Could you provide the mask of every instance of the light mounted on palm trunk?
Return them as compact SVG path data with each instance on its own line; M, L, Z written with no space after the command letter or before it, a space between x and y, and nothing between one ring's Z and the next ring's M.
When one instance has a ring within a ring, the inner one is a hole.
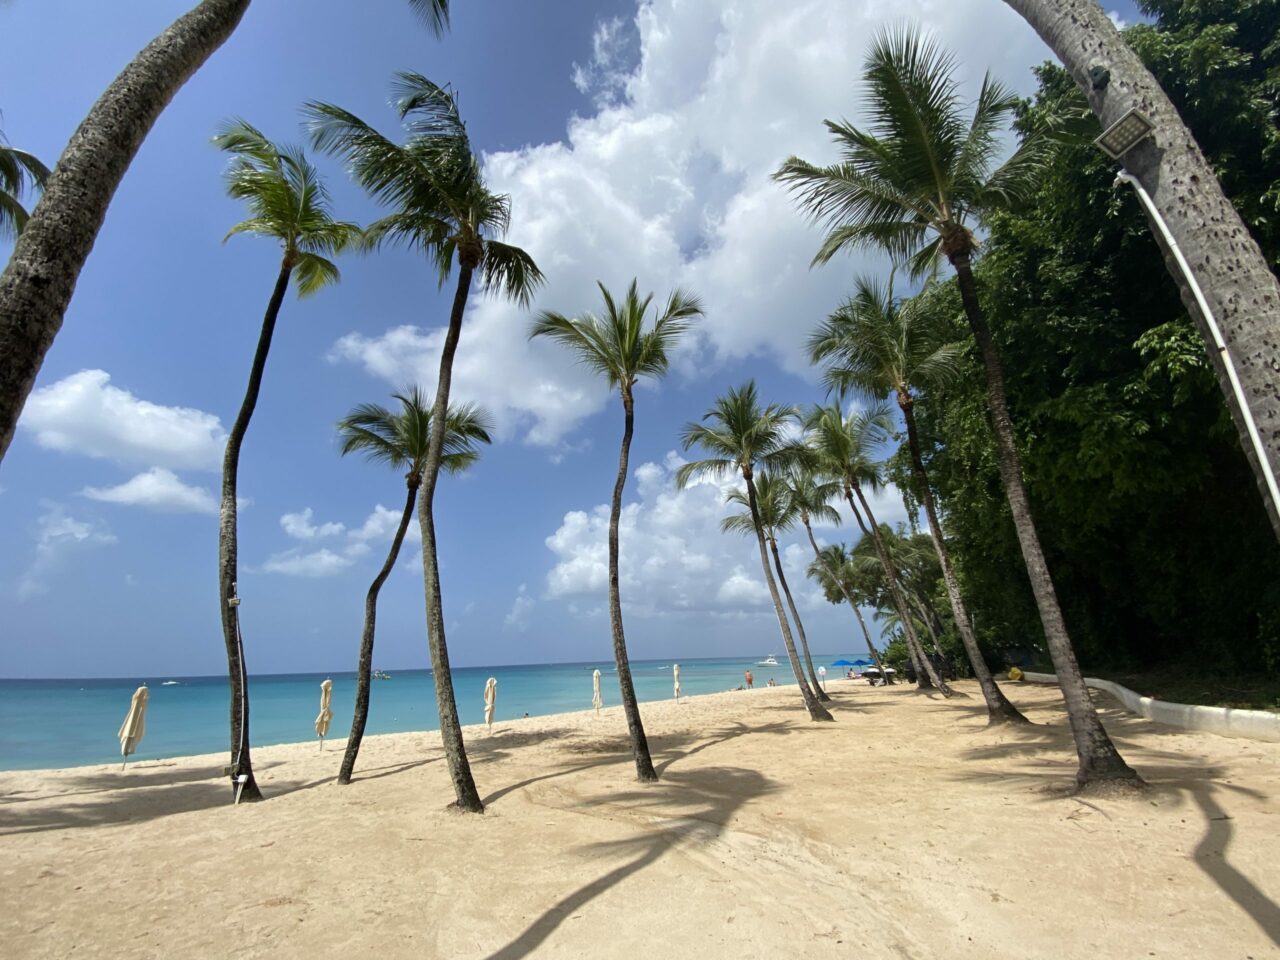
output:
M1092 142L1112 159L1119 160L1132 149L1148 137L1154 129L1155 125L1152 121L1133 107Z

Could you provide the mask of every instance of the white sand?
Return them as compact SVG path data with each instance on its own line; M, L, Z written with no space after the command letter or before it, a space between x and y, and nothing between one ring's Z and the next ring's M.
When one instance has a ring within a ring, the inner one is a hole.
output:
M1101 703L1109 730L1154 788L1140 801L1066 798L1076 764L1055 688L1006 686L1038 726L987 731L979 698L948 702L925 699L903 686L885 690L833 681L835 724L808 723L793 688L734 692L642 707L662 783L645 787L634 782L620 709L528 719L467 730L475 777L489 808L483 817L446 812L451 793L437 733L368 737L355 784L333 785L341 744L299 744L254 750L266 803L231 808L220 755L134 765L0 774L0 955L7 957L404 957L656 957L1045 958L1257 958L1280 956L1280 817L1280 745L1171 732Z

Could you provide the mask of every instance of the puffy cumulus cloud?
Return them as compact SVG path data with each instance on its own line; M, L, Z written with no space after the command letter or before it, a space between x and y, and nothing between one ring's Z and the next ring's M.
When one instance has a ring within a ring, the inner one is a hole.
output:
M521 632L528 628L528 616L536 603L536 599L528 594L526 584L522 583L518 589L511 609L504 618L504 624Z
M701 294L709 309L696 340L677 356L676 369L687 372L739 357L764 356L795 372L806 372L804 342L815 321L830 311L847 291L853 270L884 266L865 256L844 258L822 269L808 269L820 238L769 174L791 153L819 162L835 159L822 119L859 116L858 78L867 43L880 26L914 19L927 24L941 42L964 55L966 91L974 93L985 69L1026 90L1033 84L1028 68L1048 52L1022 20L997 0L962 5L938 0L801 0L783 5L765 0L727 0L716 4L645 0L630 24L606 21L597 28L589 62L574 72L574 80L597 100L594 114L570 119L563 141L486 155L488 184L512 197L513 223L509 240L529 250L549 278L535 305L573 314L597 305L596 279L617 290L635 278L660 298L675 284ZM603 386L554 345L526 340L529 312L493 299L476 299L470 309L455 366L455 388L461 399L481 400L497 414L502 436L523 435L531 443L557 448L580 420L601 410L609 395ZM351 334L334 345L333 359L358 363L392 384L434 381L442 331L398 326L378 335Z
M217 416L192 408L160 405L134 396L130 391L112 385L107 371L95 369L81 371L31 393L18 425L33 433L35 441L44 448L151 467L217 470L227 437Z
M210 491L204 488L185 484L170 470L157 467L135 476L122 484L107 488L86 487L80 494L90 499L123 505L140 506L162 512L214 514L218 513L218 502Z
M90 547L116 543L117 539L103 523L78 520L67 514L60 504L48 500L40 502L43 512L36 522L34 559L17 584L17 596L22 600L48 592L50 579L68 555Z
M290 538L306 541L331 538L330 545L315 549L299 546L271 555L260 567L265 572L304 577L324 577L339 574L377 547L381 556L387 550L401 519L402 513L377 504L363 522L350 528L338 521L314 522L314 511L309 507L297 513L285 513L280 519L281 526ZM416 523L411 521L406 531L405 542L420 541L420 531ZM414 551L402 549L401 555L408 563L413 561Z

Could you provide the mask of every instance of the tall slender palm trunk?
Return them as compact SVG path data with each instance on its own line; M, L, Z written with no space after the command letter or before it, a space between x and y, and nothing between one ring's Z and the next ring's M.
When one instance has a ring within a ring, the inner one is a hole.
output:
M418 514L421 527L428 639L442 740L456 797L455 804L461 811L480 813L484 809L471 772L464 745L451 676L444 623L433 510L433 500L441 464L453 364L473 275L479 259L477 254L464 253L460 258L458 282L442 353L435 399L431 417L429 442L418 501Z
M895 567L885 547L874 515L859 485L850 481L845 484L846 497L864 534L869 534L885 573L891 596L900 618L909 653L916 670L918 687L925 689L932 685L948 698L954 694L921 647L912 622L911 610L902 590ZM867 518L864 522L859 506ZM921 678L927 679L928 683L923 682ZM858 503L854 502L855 495Z
M240 791L240 801L254 801L263 799L252 769L249 729L249 701L247 675L239 618L239 603L237 593L238 568L237 493L238 463L243 440L255 409L279 311L286 293L293 267L292 257L286 253L264 317L244 398L228 437L224 454L219 525L219 608L228 661L230 693L231 773L233 789L239 776L247 777Z
M1131 108L1138 108L1155 123L1154 135L1125 154L1122 165L1143 184L1185 258L1219 324L1273 473L1280 474L1280 404L1280 366L1275 345L1280 336L1280 280L1222 187L1214 171L1164 91L1095 0L1006 0L1009 6L1022 15L1059 58L1083 90L1103 127L1116 122ZM1280 516L1259 463L1225 365L1192 292L1170 252L1165 250L1166 266L1179 289L1185 307L1200 330L1243 449L1250 464L1276 534L1280 538ZM1095 86L1089 72L1099 67L1110 72L1110 83Z
M962 642L987 706L989 725L1004 723L1030 723L1027 719L1005 696L994 679L979 648L945 541L945 534L937 512L927 472L923 460L914 413L914 399L900 390L898 400L906 424L909 449L917 481L918 492L925 509L930 528L931 537L941 568L948 597Z
M1062 690L1079 759L1077 786L1108 780L1141 783L1140 777L1124 762L1096 714L1075 655L1039 539L1022 476L1022 470L1006 400L1001 361L992 335L982 312L968 254L962 253L953 256L964 307L982 358L987 382L989 409L997 446L999 468L1050 655Z
M19 416L46 355L61 326L81 269L93 246L114 193L150 128L181 86L232 33L251 0L206 0L178 19L134 57L93 106L64 149L0 279L0 461L8 449Z
M830 721L835 718L819 703L805 678L775 580L770 567L767 548L759 517L758 502L751 469L745 466L741 471L746 484L752 521L756 535L762 568L772 599L784 643L792 669L811 720L820 721Z
M612 495L608 543L609 605L613 647L624 713L626 717L638 781L656 782L658 777L651 758L634 688L625 640L620 599L619 551L619 526L623 492L628 471L630 445L632 440L634 423L634 400L629 386L624 385L621 391L625 418L624 432L620 451L618 471Z
M814 668L805 630L786 578L775 539L769 537L768 541L777 575L799 638L804 662L814 694L819 701L830 702L830 698L822 688Z
M364 619L357 671L355 704L351 729L337 782L344 785L350 783L366 726L369 708L375 635L377 601L380 590L394 567L411 519L421 478L412 474L407 481L407 496L401 519L385 562L367 592Z
M815 555L825 568L842 593L853 612L864 638L866 647L883 680L887 683L892 682L887 673L864 620L853 597L843 580L819 549L807 516L803 516L802 520Z

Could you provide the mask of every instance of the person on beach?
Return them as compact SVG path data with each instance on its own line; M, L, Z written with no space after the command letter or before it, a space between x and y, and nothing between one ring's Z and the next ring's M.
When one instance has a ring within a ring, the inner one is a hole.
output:
M745 673L745 679L746 685L748 689L753 689L753 673L748 669Z

